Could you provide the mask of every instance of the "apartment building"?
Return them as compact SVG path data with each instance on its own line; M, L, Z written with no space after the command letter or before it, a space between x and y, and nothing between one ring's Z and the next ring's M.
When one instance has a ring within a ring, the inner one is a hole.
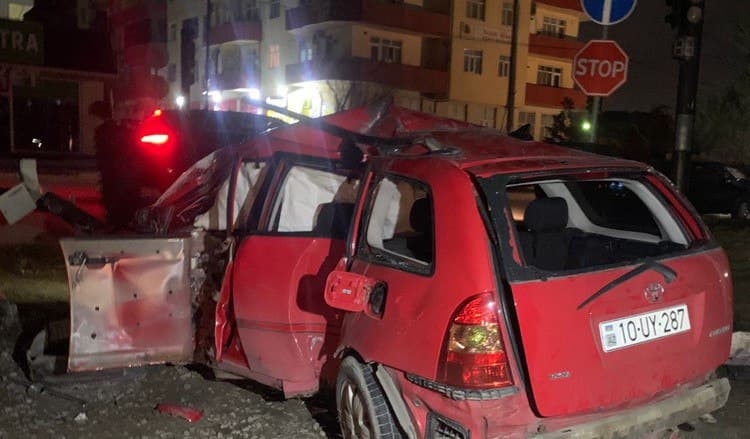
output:
M167 66L169 57L166 44L167 34L166 19L167 3L162 0L109 0L109 17L111 28L110 38L117 65L117 81L113 91L115 106L115 117L122 118L140 119L151 112L168 93L169 89L167 82L158 72Z
M563 101L568 99L575 109L584 108L587 98L574 87L571 75L573 54L583 45L577 40L580 21L584 19L578 0L520 0L515 64L510 60L514 13L513 0L209 0L168 1L166 14L168 63L159 71L169 84L170 105L254 111L253 102L263 100L315 117L365 103L383 95L391 95L398 105L502 129L508 114L508 93L514 89L513 127L529 123L536 138L543 138L553 116L563 108ZM512 65L515 69L515 84L510 84ZM208 20L208 36L204 33Z
M435 112L441 115L493 127L504 128L508 112L508 93L515 89L514 128L527 123L531 125L534 137L541 140L545 135L545 128L552 125L552 117L560 112L566 97L577 110L585 107L586 97L574 87L572 76L572 59L583 44L577 40L579 24L583 17L578 0L520 0L514 84L510 84L513 22L513 0L454 0L452 14L450 92L447 100L432 103Z

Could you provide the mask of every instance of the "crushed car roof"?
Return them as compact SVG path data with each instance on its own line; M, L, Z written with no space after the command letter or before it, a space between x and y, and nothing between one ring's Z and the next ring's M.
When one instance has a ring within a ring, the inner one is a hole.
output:
M527 171L549 168L612 167L646 168L641 163L595 154L536 141L526 141L514 138L496 130L391 105L379 112L369 106L336 113L310 122L291 125L274 130L263 136L258 137L240 146L240 155L256 158L267 157L278 151L333 158L338 158L342 145L347 141L325 129L325 125L338 127L352 133L383 139L405 139L411 147L394 150L390 153L369 149L372 158L385 155L392 159L401 156L413 157L417 155L448 161L476 175L502 172ZM415 145L425 145L426 149Z

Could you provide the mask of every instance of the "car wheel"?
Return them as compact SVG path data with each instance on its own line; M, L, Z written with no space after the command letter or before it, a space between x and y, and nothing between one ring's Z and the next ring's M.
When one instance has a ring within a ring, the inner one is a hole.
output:
M746 199L741 199L736 205L735 209L732 216L736 219L746 219L744 220L750 219L750 201Z
M395 439L400 439L401 435L380 385L376 380L369 365L360 363L355 357L347 357L342 361L337 378L336 393L337 410L343 438L362 439L372 438Z

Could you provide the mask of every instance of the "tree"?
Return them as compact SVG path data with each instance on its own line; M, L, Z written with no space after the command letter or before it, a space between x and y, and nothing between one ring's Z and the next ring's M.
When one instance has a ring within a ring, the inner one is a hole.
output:
M576 112L574 109L574 102L566 96L562 102L563 108L561 112L553 117L553 124L550 128L549 134L544 140L554 143L586 142L586 134L582 126L588 116L587 112Z
M709 159L719 160L725 162L750 162L750 18L746 18L738 26L736 33L735 41L742 54L744 61L744 66L743 70L735 82L728 86L722 94L711 98L700 108L696 119L695 142L695 150Z

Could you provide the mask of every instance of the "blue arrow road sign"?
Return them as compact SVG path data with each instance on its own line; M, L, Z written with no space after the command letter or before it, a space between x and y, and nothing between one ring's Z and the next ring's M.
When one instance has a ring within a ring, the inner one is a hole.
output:
M595 22L602 25L611 25L616 24L624 20L634 11L637 0L581 0L581 4L584 10L591 19Z

